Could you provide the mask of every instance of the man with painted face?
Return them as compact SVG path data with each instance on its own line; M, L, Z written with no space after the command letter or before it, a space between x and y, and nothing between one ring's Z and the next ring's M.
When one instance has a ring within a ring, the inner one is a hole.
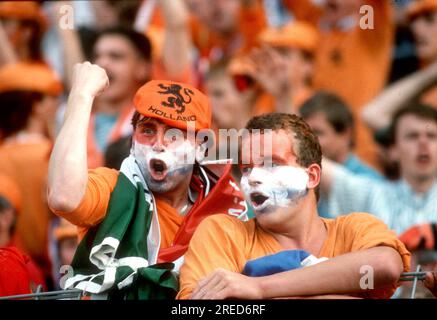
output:
M317 212L318 189L321 175L321 148L316 136L302 119L295 115L273 113L251 118L246 127L250 133L243 137L242 146L261 146L259 153L241 151L242 186L247 199L253 206L256 218L245 222L231 219L224 215L216 215L205 219L197 228L190 243L180 275L180 290L177 298L210 299L239 298L244 299L263 299L289 297L330 296L339 297L343 295L370 298L389 298L395 290L400 274L410 267L410 255L406 248L384 224L369 214L363 213L354 213L334 219L321 218ZM364 270L372 270L374 284L369 288L363 281ZM270 133L271 148L266 148L267 144L259 144Z
M230 175L230 164L220 174L196 163L193 156L201 150L201 143L189 138L196 132L210 128L211 112L206 97L198 90L186 84L159 80L148 82L137 91L133 101L136 109L132 122L134 129L131 153L123 162L119 171L107 168L99 168L87 171L86 143L87 129L94 98L104 90L108 83L106 72L98 66L86 62L75 66L73 83L68 102L64 123L55 144L50 160L48 194L49 204L55 213L78 226L81 241L73 261L74 276L66 281L65 288L78 288L94 294L108 293L110 298L116 297L140 299L147 298L175 297L177 282L171 271L177 271L192 235L199 222L209 214L226 213L245 218L245 206L243 198ZM174 261L175 267L168 265Z

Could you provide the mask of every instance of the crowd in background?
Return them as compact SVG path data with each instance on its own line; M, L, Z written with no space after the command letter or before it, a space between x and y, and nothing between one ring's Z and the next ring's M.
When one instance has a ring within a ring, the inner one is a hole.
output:
M104 68L108 75L110 86L95 101L88 131L88 167L92 169L103 166L119 169L121 161L130 154L133 112L132 99L139 87L151 79L163 79L189 83L206 93L212 106L213 129L241 129L252 116L270 112L296 113L311 126L318 137L324 155L319 214L329 219L350 212L369 212L381 219L392 229L415 255L413 268L419 264L430 271L437 263L437 0L396 1L384 0L137 0L119 1L103 0L99 1L0 1L0 290L9 291L1 285L3 275L29 278L34 285L42 284L47 291L59 288L60 266L70 264L77 246L76 227L56 216L48 209L46 191L49 156L57 133L63 121L66 99L71 88L73 65L88 60ZM17 256L15 265L1 264L11 255Z

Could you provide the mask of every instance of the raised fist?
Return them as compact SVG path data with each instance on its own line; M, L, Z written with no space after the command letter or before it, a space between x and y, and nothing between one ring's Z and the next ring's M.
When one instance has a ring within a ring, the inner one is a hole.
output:
M88 94L93 97L97 96L103 92L109 84L109 80L105 70L97 65L87 62L83 63L79 63L74 66L72 84L72 90L79 92L83 94Z

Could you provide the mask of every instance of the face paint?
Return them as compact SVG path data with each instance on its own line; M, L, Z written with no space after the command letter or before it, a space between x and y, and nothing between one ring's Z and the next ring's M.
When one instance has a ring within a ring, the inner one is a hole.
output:
M241 185L246 198L252 205L256 213L265 213L274 211L278 207L287 207L292 205L299 199L306 195L307 191L307 184L309 180L309 176L304 169L291 166L279 166L268 168L253 168L250 174L242 177L241 181Z
M174 189L178 185L190 175L193 167L193 163L190 158L194 157L194 148L188 141L184 141L176 146L170 145L161 152L154 151L152 146L141 144L137 142L133 142L132 152L139 165L141 171L148 186L152 191L160 193L167 192Z

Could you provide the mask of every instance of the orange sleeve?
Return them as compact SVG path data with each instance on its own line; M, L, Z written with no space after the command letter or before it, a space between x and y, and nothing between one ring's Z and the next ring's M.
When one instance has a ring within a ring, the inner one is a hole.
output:
M385 246L390 247L397 251L402 259L404 272L408 272L410 269L411 261L410 263L411 256L410 252L406 249L405 245L398 239L394 231L388 229L388 227L382 221L371 215L366 213L354 213L347 216L344 227L345 232L344 235L346 241L351 243L350 251L353 252L372 248L380 246ZM372 290L360 296L367 298L390 298L396 289L397 285L392 285L394 286ZM345 230L351 230L348 232Z
M184 263L180 270L180 290L176 299L188 299L196 287L199 280L208 275L216 269L221 268L235 272L241 272L240 266L244 264L245 259L244 254L244 231L239 229L244 228L241 222L234 218L223 214L217 214L206 218L202 221L196 230L190 242L189 248L184 258Z
M119 172L116 170L102 167L102 168L93 169L88 171L88 181L85 194L79 206L72 212L53 211L59 216L69 221L79 227L79 236L83 235L83 228L87 229L98 224L98 223L102 221L105 216L109 202L111 193L115 187Z

